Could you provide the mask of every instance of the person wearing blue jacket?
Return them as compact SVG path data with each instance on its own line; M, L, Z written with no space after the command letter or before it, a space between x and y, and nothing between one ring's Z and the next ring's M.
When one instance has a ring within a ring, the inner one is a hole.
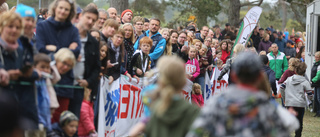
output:
M53 3L54 6L50 9L52 16L48 19L37 24L36 31L36 38L37 42L36 46L39 51L39 52L47 54L54 53L60 49L61 48L68 48L72 50L76 57L78 57L79 53L80 53L81 45L79 33L77 28L71 23L71 19L74 17L75 13L75 7L76 7L74 2L66 0L55 0Z
M153 44L150 51L149 55L151 59L153 62L151 66L151 68L155 66L155 64L160 57L163 53L165 49L166 45L166 41L161 35L158 31L160 27L160 20L155 18L150 20L149 30L148 30L140 36L139 37L134 45L134 50L137 50L139 46L139 40L144 37L146 36L152 39L153 40Z

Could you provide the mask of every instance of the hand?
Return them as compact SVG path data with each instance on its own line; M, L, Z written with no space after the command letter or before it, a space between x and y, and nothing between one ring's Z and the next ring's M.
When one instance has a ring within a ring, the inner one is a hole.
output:
M112 65L109 59L107 62L107 68L111 68L114 67L113 63Z
M75 42L74 42L69 45L69 49L74 50L78 47L78 44Z
M131 82L132 78L130 74L128 73L125 75L129 78L129 82Z
M212 71L213 66L211 65L206 68L210 71Z
M23 75L21 76L27 78L32 76L34 69L32 66L31 68L30 68L25 72L27 73L20 73ZM39 77L41 77L41 73L39 72L38 71Z
M208 65L209 64L208 61L203 61L204 66L205 65Z
M58 49L57 48L55 45L46 45L46 50L54 52Z
M81 87L88 87L88 82L84 79L80 80L77 80L77 81Z
M143 73L141 69L137 68L136 72L138 75L142 75L142 73Z
M140 79L138 76L135 76L133 77L137 79L137 85L139 83Z
M0 69L0 84L1 86L5 86L9 84L10 78L9 73L3 69Z
M90 133L89 136L90 137L98 137L98 135L95 131L94 133Z
M181 51L181 52L185 52L187 54L186 52L190 49L189 48L188 46L182 46Z
M81 61L82 55L80 54L77 59L77 62L80 62Z
M148 76L149 72L148 71L144 73L146 74L143 76Z
M16 69L14 70L9 70L7 71L9 75L11 81L12 80L18 80L18 78L22 75L20 71L21 70Z
M290 108L289 106L288 111L295 116L299 115L298 114L291 106Z
M111 76L109 76L108 80L109 78L109 85L113 83L112 82L114 81L114 78Z

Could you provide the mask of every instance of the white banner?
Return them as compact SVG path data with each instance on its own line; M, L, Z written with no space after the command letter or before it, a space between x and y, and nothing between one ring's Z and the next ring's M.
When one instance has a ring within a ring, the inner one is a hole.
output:
M217 67L213 68L213 71L211 79L209 77L208 73L206 73L205 78L205 85L204 102L206 103L207 100L211 97L215 95L217 95L221 93L226 90L227 86L228 86L228 82L229 74L227 73L224 75L220 81L217 80L221 72Z
M140 80L139 84L134 78L130 83L126 78L128 77L122 75L120 78L115 81L110 85L108 84L108 80L102 77L100 81L99 112L99 116L98 133L99 137L118 137L127 136L130 130L140 119L144 111L143 107L142 98L142 93L141 93L143 86L143 80ZM183 89L183 97L191 103L191 97L192 83L189 79L186 85ZM158 78L156 76L148 80L150 81L154 81Z

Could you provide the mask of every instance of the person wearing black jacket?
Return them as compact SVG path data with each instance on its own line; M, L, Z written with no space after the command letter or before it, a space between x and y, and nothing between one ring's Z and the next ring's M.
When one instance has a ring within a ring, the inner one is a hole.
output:
M276 94L277 96L277 90L276 83L275 72L268 66L269 64L269 60L267 56L265 55L261 55L260 58L263 64L264 64L263 69L266 74L268 77L272 90L275 96Z
M73 71L74 75L74 85L83 87L88 88L92 90L91 97L91 101L96 99L97 90L99 81L98 80L99 75L101 66L99 51L99 43L95 38L90 35L89 31L97 20L99 12L93 7L86 7L82 12L79 17L79 22L76 26L79 31L82 47L81 45L80 53ZM80 111L83 98L84 94L84 89L74 89L74 95L72 99L70 99L69 110L74 113L78 117L80 117Z

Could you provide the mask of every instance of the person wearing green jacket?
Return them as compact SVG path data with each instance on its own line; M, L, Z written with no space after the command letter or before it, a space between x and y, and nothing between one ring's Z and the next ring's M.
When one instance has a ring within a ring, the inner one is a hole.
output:
M316 115L315 113L314 117L320 117L320 70L319 72L320 68L320 51L319 51L315 53L315 62L312 68L311 69L311 73L312 85L310 86L315 87L314 94L315 92L314 96L315 108Z
M288 69L288 63L286 57L284 53L279 51L278 48L277 44L275 43L273 43L270 48L271 48L271 52L268 54L267 55L268 58L270 62L269 65L269 66L275 73L277 81L278 80L280 79L284 71Z

